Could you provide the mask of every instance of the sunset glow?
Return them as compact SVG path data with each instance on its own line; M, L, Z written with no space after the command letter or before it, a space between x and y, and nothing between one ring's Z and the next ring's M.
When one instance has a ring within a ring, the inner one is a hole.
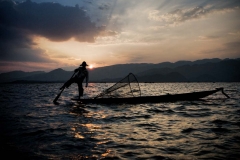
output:
M89 65L89 69L93 69L93 65Z
M12 71L20 69L24 71L30 71L37 70L50 71L57 68L62 68L66 70L71 70L77 67L84 61L90 64L94 64L94 68L116 64L137 63L150 63L173 62L181 60L192 60L215 58L225 59L226 58L240 58L240 23L239 19L240 11L240 0L234 0L229 1L221 0L216 0L210 1L206 0L200 1L184 0L180 1L156 0L91 0L91 4L85 1L73 0L66 1L58 0L54 1L42 0L21 1L16 0L15 3L7 2L0 2L0 8L6 8L5 4L13 9L0 10L0 14L4 17L0 22L1 26L1 37L0 47L2 47L2 51L0 55L0 72ZM43 3L51 8L55 8L55 15L52 14L52 10L45 8L40 4ZM35 11L43 11L45 15ZM34 9L26 11L29 7ZM93 65L88 68L93 68Z

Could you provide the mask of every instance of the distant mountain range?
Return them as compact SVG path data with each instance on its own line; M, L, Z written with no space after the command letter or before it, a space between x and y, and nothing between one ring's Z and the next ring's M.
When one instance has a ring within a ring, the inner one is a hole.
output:
M139 82L240 82L240 58L236 59L225 59L223 60L215 58L217 59L206 59L194 61L179 61L174 63L166 62L155 64L142 63L136 64L121 64L103 67L96 68L89 71L90 77L90 82L116 82L123 78L130 73L135 74ZM38 71L32 72L14 71L0 74L0 83L19 82L25 83L26 82L64 82L68 80L72 75L74 71L66 71L60 68L49 72Z

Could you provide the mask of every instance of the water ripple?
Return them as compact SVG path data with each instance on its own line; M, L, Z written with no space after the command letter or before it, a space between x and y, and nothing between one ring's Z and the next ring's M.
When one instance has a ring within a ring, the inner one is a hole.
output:
M201 101L150 104L152 103L132 105L125 104L103 105L93 104L85 105L70 101L72 97L77 96L78 93L74 85L64 91L59 99L57 105L52 103L62 84L12 84L0 85L0 101L1 105L0 110L0 142L3 155L13 159L16 154L18 158L31 159L130 159L213 159L230 159L237 160L240 155L240 138L239 134L240 130L240 83L166 83L140 84L145 95L171 94L211 89L221 87L228 88L224 91L232 98L227 99L220 93L208 97ZM98 84L92 83L85 93L84 97L93 97L102 90L112 85L110 84ZM11 149L11 156L7 153Z

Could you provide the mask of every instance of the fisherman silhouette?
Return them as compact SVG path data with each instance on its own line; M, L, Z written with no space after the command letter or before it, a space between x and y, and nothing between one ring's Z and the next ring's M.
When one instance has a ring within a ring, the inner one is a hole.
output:
M81 65L76 69L73 71L77 74L76 75L65 83L60 89L61 90L65 88L65 87L67 88L73 83L77 83L78 86L79 96L78 98L81 99L79 98L83 96L83 94L84 90L82 84L85 78L86 78L86 85L85 87L89 86L88 85L89 74L87 68L86 70L86 66L88 66L86 62L84 60Z

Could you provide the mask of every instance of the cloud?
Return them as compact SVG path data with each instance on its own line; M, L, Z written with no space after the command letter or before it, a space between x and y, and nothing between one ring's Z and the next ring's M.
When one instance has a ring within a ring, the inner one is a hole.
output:
M200 52L200 54L211 55L217 55L219 57L225 58L229 58L229 56L230 54L232 58L239 58L240 56L240 41L233 41L231 42L223 43L221 46L221 47L213 49L204 50Z
M27 2L16 4L10 4L10 2L1 3L1 8L5 8L1 12L2 15L4 15L1 19L2 25L7 26L14 28L18 28L20 32L20 30L26 30L30 34L39 35L47 38L53 41L62 41L67 40L73 37L78 41L89 42L94 42L94 37L98 35L98 33L101 28L97 28L93 22L91 22L90 18L86 16L85 12L77 6L73 7L63 6L57 3L42 3L38 4L30 1L25 1Z
M235 1L235 3L230 2L226 3L217 3L216 1L212 1L214 2L213 4L209 3L205 4L195 4L194 3L195 7L191 7L190 5L186 7L187 6L180 6L176 7L171 11L167 13L163 14L162 13L160 10L153 10L149 12L149 16L148 17L150 20L168 23L169 24L177 24L188 21L193 20L199 19L205 17L206 17L211 14L219 13L223 13L235 11L239 10L240 3Z
M99 9L102 10L109 10L110 8L111 7L107 4L101 4L101 6L99 6Z
M238 52L238 53L240 57L240 41L235 41L237 42L229 42L224 44L227 49L230 49L235 51Z
M32 35L28 34L28 32L24 31L25 30L20 31L16 28L6 27L2 25L0 25L0 34L1 32L0 41L0 48L1 52L0 53L0 61L13 61L34 62L49 62L51 61L47 55L46 55L44 50L41 49L36 47L36 43L34 43Z
M240 37L240 31L235 31L237 32L229 32L228 34L233 36Z
M103 31L100 33L101 37L115 36L119 33L118 32L110 30L107 30Z
M215 40L221 38L219 36L215 36L211 35L213 36L200 36L198 37L198 41L210 41Z
M0 50L1 48L0 57L1 61L20 61L47 62L51 61L47 55L46 55L44 50L37 48L36 49L37 45L34 41L34 37L40 36L48 39L52 41L65 41L73 37L76 41L83 42L93 42L98 35L104 31L104 27L97 27L86 14L84 10L80 8L76 5L75 7L63 6L57 3L35 3L28 0L26 2L20 3L16 3L12 1L0 1Z

